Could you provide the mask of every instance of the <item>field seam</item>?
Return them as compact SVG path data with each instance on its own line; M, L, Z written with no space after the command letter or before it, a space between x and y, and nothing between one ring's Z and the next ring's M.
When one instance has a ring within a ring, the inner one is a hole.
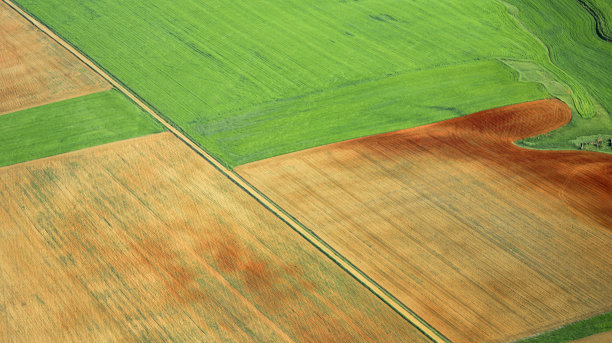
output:
M2 0L22 16L96 72L163 125L172 133L202 157L220 172L247 193L294 230L375 295L434 342L451 342L448 339L419 317L390 293L360 270L310 230L265 196L253 186L223 164L193 141L183 132L172 125L159 113L150 107L123 84L117 80L73 46L16 4L11 0Z
M71 95L46 102L38 104L25 106L14 109L7 112L0 112L0 116L12 114L18 112L29 110L36 108L56 103L83 97L94 94L105 92L112 90L113 86L110 84L107 85L109 86L105 89L97 91L93 91L83 92L75 95ZM107 80L104 81L108 82Z

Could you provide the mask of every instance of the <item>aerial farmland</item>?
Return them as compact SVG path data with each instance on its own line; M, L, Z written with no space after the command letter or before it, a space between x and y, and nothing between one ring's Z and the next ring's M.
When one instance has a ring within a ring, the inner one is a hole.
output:
M286 1L156 0L1 0L0 5L0 342L608 342L612 325L612 4L602 0L413 0L290 0Z

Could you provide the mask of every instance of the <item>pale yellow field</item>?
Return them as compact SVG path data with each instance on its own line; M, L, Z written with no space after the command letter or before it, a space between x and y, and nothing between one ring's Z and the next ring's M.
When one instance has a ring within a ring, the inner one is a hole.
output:
M357 139L276 157L238 167L237 172L448 338L455 342L477 342L506 341L531 335L612 310L612 178L612 157L607 154L582 152L532 151L519 148L511 142L522 137L543 133L567 123L570 118L570 109L558 100L546 100L491 110L427 126Z
M0 115L19 110L69 98L109 89L112 87L93 71L3 2L0 2Z
M347 341L424 342L427 338L262 206L171 134L163 133L88 149L0 169L0 341L40 342L45 341L66 342L171 340L186 341Z
M608 343L612 342L612 331L607 331L609 332L606 332L594 335L580 339L572 341L572 343Z

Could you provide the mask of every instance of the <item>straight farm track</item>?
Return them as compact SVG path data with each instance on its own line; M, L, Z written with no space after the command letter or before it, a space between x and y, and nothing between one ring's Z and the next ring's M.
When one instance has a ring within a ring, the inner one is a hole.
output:
M19 110L100 91L106 90L111 88L110 84L67 51L4 3L0 2L0 115Z
M409 321L434 342L445 342L447 339L407 308L378 284L358 270L351 262L347 260L325 242L321 240L309 230L261 193L232 170L229 169L190 139L181 131L170 124L155 111L113 77L108 74L89 59L43 24L17 6L11 0L2 0L21 15L73 54L109 82L119 91L123 93L163 125L172 133L196 152L215 168L279 218L354 278L405 319Z
M105 145L11 166L0 169L0 342L171 341L346 341L425 342L430 340L299 236L169 132Z
M525 337L581 319L612 310L612 262L609 257L612 246L612 157L606 154L587 152L526 150L511 143L523 137L544 133L568 123L571 116L569 108L558 100L545 100L491 110L422 127L348 141L263 160L238 167L236 171L295 217L453 342L486 341L505 341Z

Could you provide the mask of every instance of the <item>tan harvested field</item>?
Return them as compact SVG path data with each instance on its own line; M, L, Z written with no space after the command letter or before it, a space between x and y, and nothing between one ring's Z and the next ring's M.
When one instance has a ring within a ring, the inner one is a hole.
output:
M612 310L612 178L612 156L593 152L537 151L518 148L511 141L551 130L567 123L571 117L570 109L558 100L544 100L491 110L422 127L352 140L268 159L237 167L236 171L300 221L452 341L459 342L505 341L528 336L581 319Z
M421 333L193 151L170 133L162 133L20 164L0 169L0 341L161 341L165 340L192 341L374 341L423 342L427 340Z
M572 341L572 343L608 343L612 342L612 331L607 331L609 332L606 332L594 335L580 339Z
M84 64L3 2L0 2L0 115L19 110L95 92L111 89L111 85Z

